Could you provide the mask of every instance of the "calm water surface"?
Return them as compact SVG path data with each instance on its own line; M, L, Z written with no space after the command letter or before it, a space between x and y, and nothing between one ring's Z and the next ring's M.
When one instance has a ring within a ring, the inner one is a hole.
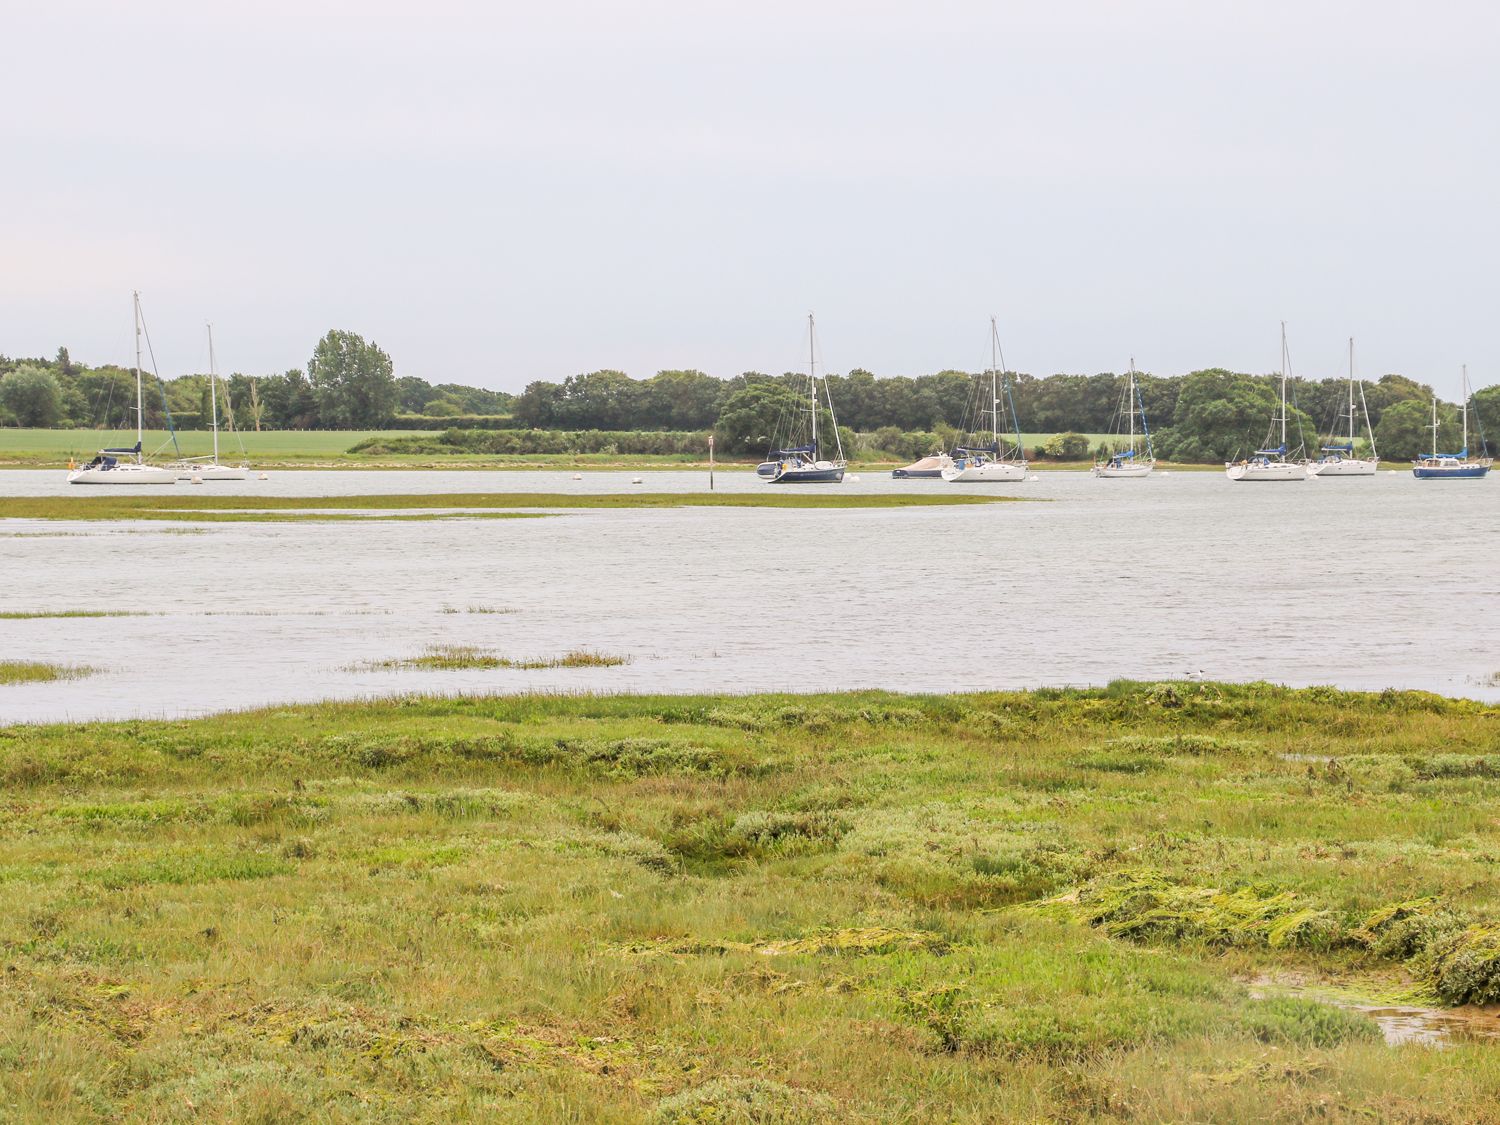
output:
M1053 472L1019 485L969 487L1050 502L945 509L570 511L543 519L216 525L0 521L0 611L95 610L144 612L142 617L0 621L0 659L86 663L104 671L81 681L0 687L0 722L180 715L282 702L409 692L567 690L694 692L878 688L959 691L1191 676L1377 689L1391 686L1500 699L1500 656L1489 647L1500 612L1492 562L1500 552L1500 481L1416 482L1407 472L1360 480L1239 485L1216 473L1169 473L1138 481L1099 481L1086 474ZM482 472L271 472L268 480L173 486L178 493L319 497L365 493L705 491L704 472ZM512 658L550 657L581 646L631 657L625 667L542 671L376 671L358 665L413 655L434 644L475 645ZM0 495L74 494L55 471L0 472ZM959 486L865 473L841 492L954 492ZM719 473L719 491L766 491L751 473Z

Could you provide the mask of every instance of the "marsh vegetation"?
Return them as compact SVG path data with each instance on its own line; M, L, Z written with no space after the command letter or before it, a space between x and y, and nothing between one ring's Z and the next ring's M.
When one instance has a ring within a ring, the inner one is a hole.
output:
M1497 710L1410 692L1367 695L1249 685L1120 685L1103 690L953 696L511 697L297 707L189 721L0 728L0 769L8 810L0 845L6 987L0 994L0 1102L27 1119L672 1121L1327 1120L1475 1121L1492 1115L1500 1092L1500 1050L1478 1042L1390 1049L1366 1016L1295 995L1262 996L1246 982L1291 974L1378 1001L1474 1002L1500 999Z

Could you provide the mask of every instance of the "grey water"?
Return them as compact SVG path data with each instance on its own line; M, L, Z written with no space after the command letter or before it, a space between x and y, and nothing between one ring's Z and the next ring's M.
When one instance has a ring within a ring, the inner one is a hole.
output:
M1408 688L1493 700L1500 697L1497 480L1418 482L1408 472L1322 482L1236 483L1215 472L1171 472L1140 480L1098 480L1083 472L1043 472L1023 484L960 486L867 473L832 489L841 494L975 491L1041 501L1022 504L892 509L561 509L543 519L246 523L0 521L0 613L93 610L141 616L0 620L0 659L82 664L100 671L80 680L0 686L0 722L177 716L299 701L426 692L616 691L645 692L819 691L864 688L941 692L1101 684L1117 678L1258 680L1359 689ZM706 472L496 472L272 471L266 480L161 486L154 494L304 496L486 492L707 492ZM471 645L512 659L549 658L580 647L630 658L619 668L429 671L373 669L368 664L415 656L431 645ZM0 472L1 495L74 495L57 471ZM717 491L764 492L770 487L744 471L717 474Z

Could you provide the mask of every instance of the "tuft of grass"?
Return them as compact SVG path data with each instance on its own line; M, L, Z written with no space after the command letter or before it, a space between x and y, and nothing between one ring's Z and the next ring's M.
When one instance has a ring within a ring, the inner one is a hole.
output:
M0 612L0 620L64 619L69 618L104 618L150 616L146 612L134 611L56 610L58 611L10 611Z
M420 655L357 666L379 670L478 670L503 668L525 670L620 666L629 662L629 657L579 649L551 658L515 659L497 656L486 650L472 646L431 646Z
M94 674L97 670L87 666L37 662L15 661L0 661L0 685L78 679Z

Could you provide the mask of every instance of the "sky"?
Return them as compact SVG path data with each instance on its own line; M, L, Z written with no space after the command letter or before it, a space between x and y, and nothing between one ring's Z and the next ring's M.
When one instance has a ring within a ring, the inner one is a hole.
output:
M263 374L303 365L327 329L354 330L390 351L398 374L505 389L609 366L640 376L686 366L725 376L801 366L807 311L815 311L826 368L906 375L987 366L990 316L997 315L1009 366L1035 374L1142 369L1166 376L1208 366L1275 371L1285 319L1295 374L1341 374L1352 335L1361 376L1400 371L1456 397L1460 363L1477 386L1500 382L1494 270L1500 248L1500 6L1478 2L1390 3L1062 0L1052 3L651 0L537 3L109 2L7 3L0 83L0 354L50 356L62 344L82 363L129 362L132 289L139 289L162 375L206 370L205 322L212 321L220 369Z

